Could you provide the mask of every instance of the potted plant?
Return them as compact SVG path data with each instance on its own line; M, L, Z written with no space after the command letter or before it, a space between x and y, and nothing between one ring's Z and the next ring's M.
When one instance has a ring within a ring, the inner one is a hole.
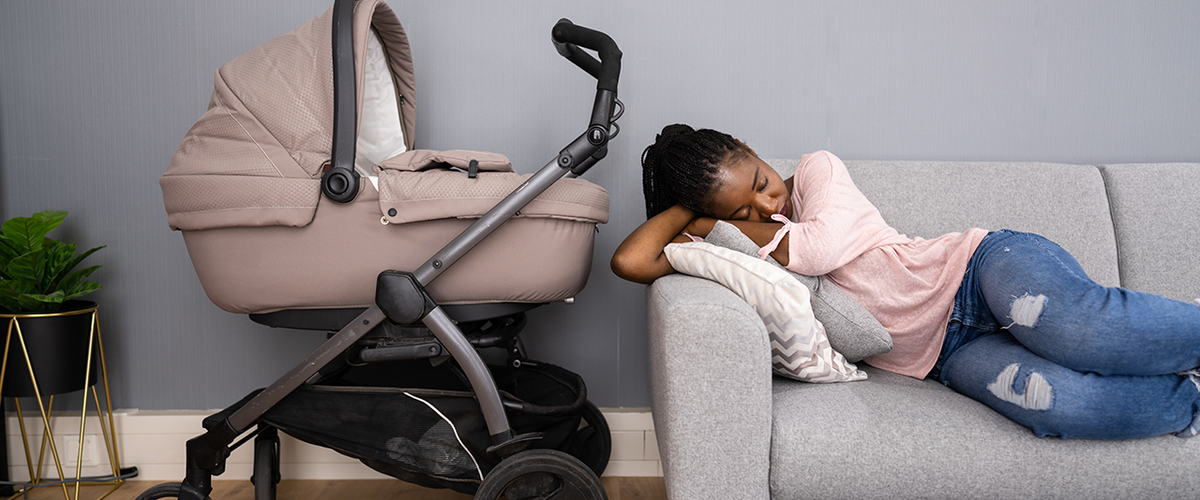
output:
M96 247L77 255L75 243L64 243L46 236L63 222L69 212L46 210L27 217L15 217L4 222L0 229L0 325L5 325L7 333L5 348L8 353L4 368L2 395L9 397L35 396L29 365L35 371L41 394L54 394L84 389L96 304L79 298L101 288L99 284L86 280L100 265L75 270L84 259L104 246ZM95 383L96 365L92 362L90 383Z

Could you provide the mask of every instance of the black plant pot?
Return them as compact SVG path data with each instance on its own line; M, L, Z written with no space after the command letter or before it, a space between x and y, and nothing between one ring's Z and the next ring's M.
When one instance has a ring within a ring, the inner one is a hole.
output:
M32 397L36 395L25 356L26 349L38 383L38 388L42 396L78 391L96 383L99 377L99 349L92 350L90 377L88 371L89 338L95 345L95 337L92 328L97 305L92 301L73 300L65 303L61 310L47 313L14 313L0 312L0 326L11 329L7 360L1 393L5 397ZM25 349L21 346L20 338L24 339ZM17 336L17 325L22 335ZM11 325L15 317L16 325Z

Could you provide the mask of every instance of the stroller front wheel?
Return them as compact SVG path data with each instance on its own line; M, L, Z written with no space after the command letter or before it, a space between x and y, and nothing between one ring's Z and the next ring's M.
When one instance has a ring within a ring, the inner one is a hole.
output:
M276 485L280 482L279 447L279 440L277 428L267 427L255 438L254 447L254 471L250 481L254 484L255 500L276 500Z
M608 500L602 484L592 470L577 458L561 451L549 449L536 449L522 452L505 459L485 477L475 495L476 500L495 500L501 498L510 500L551 498L569 500Z

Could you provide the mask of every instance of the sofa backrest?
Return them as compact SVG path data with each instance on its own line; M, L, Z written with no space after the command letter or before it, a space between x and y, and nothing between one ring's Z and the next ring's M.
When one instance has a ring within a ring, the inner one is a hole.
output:
M967 162L845 161L857 186L876 206L891 225L907 236L929 239L974 227L991 230L1008 229L1037 233L1051 239L1072 253L1093 279L1107 286L1120 285L1116 240L1104 180L1096 166L1036 163ZM769 160L770 164L786 178L793 175L799 160Z
M1130 164L1102 166L1101 171L1108 190L1115 228L1122 286L1158 294L1175 299L1190 302L1200 297L1200 164Z

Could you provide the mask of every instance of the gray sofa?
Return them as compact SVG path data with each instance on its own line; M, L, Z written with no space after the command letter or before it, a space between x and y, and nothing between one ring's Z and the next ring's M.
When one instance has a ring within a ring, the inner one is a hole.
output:
M772 376L766 330L756 313L740 298L714 282L673 274L658 280L647 289L649 353L652 411L668 494L671 499L994 498L1200 498L1200 438L1183 439L1172 436L1118 442L1044 439L986 407L934 381L909 378L860 365L870 374L867 381L833 384L809 384ZM1048 237L1072 252L1096 282L1143 290L1190 302L1200 296L1200 164L1141 164L1100 166L1028 163L904 162L846 161L853 179L893 226L908 236L929 238L971 227L1031 231ZM799 161L771 161L786 179Z

